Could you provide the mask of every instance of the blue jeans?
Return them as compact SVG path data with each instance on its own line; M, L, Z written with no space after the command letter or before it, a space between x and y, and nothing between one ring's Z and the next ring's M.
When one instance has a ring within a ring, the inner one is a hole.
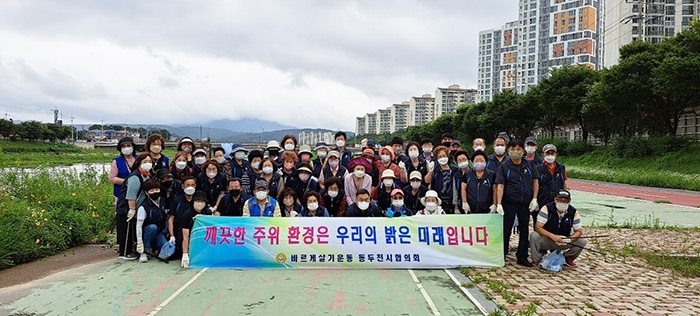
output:
M507 256L509 248L509 242L516 215L518 220L519 238L518 246L516 256L519 259L523 258L527 259L528 255L529 219L530 213L527 204L523 205L510 203L503 201L502 204L504 211L504 225L503 229L504 237L504 256Z
M154 250L160 250L163 245L167 242L165 235L155 224L151 224L143 227L143 238L144 246L145 250L151 252Z

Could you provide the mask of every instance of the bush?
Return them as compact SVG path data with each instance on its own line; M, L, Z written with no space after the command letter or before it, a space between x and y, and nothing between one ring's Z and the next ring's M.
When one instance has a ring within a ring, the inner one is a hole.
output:
M655 157L667 154L667 153L681 150L693 143L693 139L688 137L668 136L665 136L646 139L640 138L621 137L615 140L612 145L613 152L619 157L628 158L641 158L653 156Z
M557 147L557 151L560 156L577 156L585 154L594 151L597 147L587 142L581 141L574 141L570 142L564 139L558 138L543 138L538 139L538 144L540 149L547 144L553 144Z

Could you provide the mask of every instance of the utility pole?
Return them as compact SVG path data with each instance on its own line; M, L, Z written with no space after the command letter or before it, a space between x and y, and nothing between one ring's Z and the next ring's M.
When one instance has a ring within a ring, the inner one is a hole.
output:
M70 119L71 121L71 139L74 144L75 142L74 127L73 122L74 118L71 113Z
M100 136L101 140L104 140L104 121L102 118L101 123L101 131Z

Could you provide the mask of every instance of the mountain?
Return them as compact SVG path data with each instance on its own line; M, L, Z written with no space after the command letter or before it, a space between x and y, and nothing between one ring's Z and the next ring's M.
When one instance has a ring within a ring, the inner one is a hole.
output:
M299 133L304 131L309 132L328 132L335 133L336 131L327 129L295 128L289 128L278 130L268 130L266 125L265 132L240 132L225 128L218 128L208 124L200 126L177 126L157 124L140 124L136 125L128 125L126 126L138 128L143 127L149 129L167 129L175 138L180 138L184 136L188 136L195 140L209 137L212 142L239 143L248 143L255 142L264 143L270 140L276 140L280 141L286 134L291 134L298 138ZM354 133L346 131L348 138L354 137ZM237 121L223 120L219 122L227 121L232 122Z
M227 129L235 132L248 133L256 133L264 131L274 131L288 129L295 129L295 126L283 125L276 122L247 118L236 120L222 119L208 122L202 125L213 128Z

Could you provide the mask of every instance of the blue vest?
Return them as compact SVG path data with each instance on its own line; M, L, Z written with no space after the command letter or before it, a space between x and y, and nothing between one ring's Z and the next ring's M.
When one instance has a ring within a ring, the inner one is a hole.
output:
M539 182L538 205L544 205L553 202L553 196L562 189L564 189L565 175L565 166L561 164L557 163L556 167L554 171L554 175L551 174L548 168L544 163L537 166L539 173Z
M155 203L148 197L139 205L145 208L146 213L146 217L143 224L144 227L154 223L158 227L158 231L162 231L165 227L166 219L166 214L162 202L162 197L160 206Z
M490 211L489 207L493 204L493 193L494 185L493 180L494 174L489 170L484 170L484 174L481 179L477 178L475 171L469 171L465 176L465 180L467 195L467 201L472 213L489 213Z
M261 217L259 216L268 217L273 217L275 208L278 202L272 197L268 197L268 201L265 206L263 211L261 212L260 206L256 198L253 197L248 199L247 203L248 203L251 218L252 217Z
M114 160L116 163L118 171L117 177L124 179L131 173L131 169L130 169L124 156L121 155L116 157L115 156ZM121 192L121 185L116 185L115 183L113 190L113 195L118 198ZM133 158L137 158L136 154Z
M560 219L556 208L555 203L549 203L544 207L547 207L548 213L548 217L547 221L544 226L544 229L553 234L563 236L570 236L572 232L574 216L576 212L576 209L570 205L569 206L564 216Z

